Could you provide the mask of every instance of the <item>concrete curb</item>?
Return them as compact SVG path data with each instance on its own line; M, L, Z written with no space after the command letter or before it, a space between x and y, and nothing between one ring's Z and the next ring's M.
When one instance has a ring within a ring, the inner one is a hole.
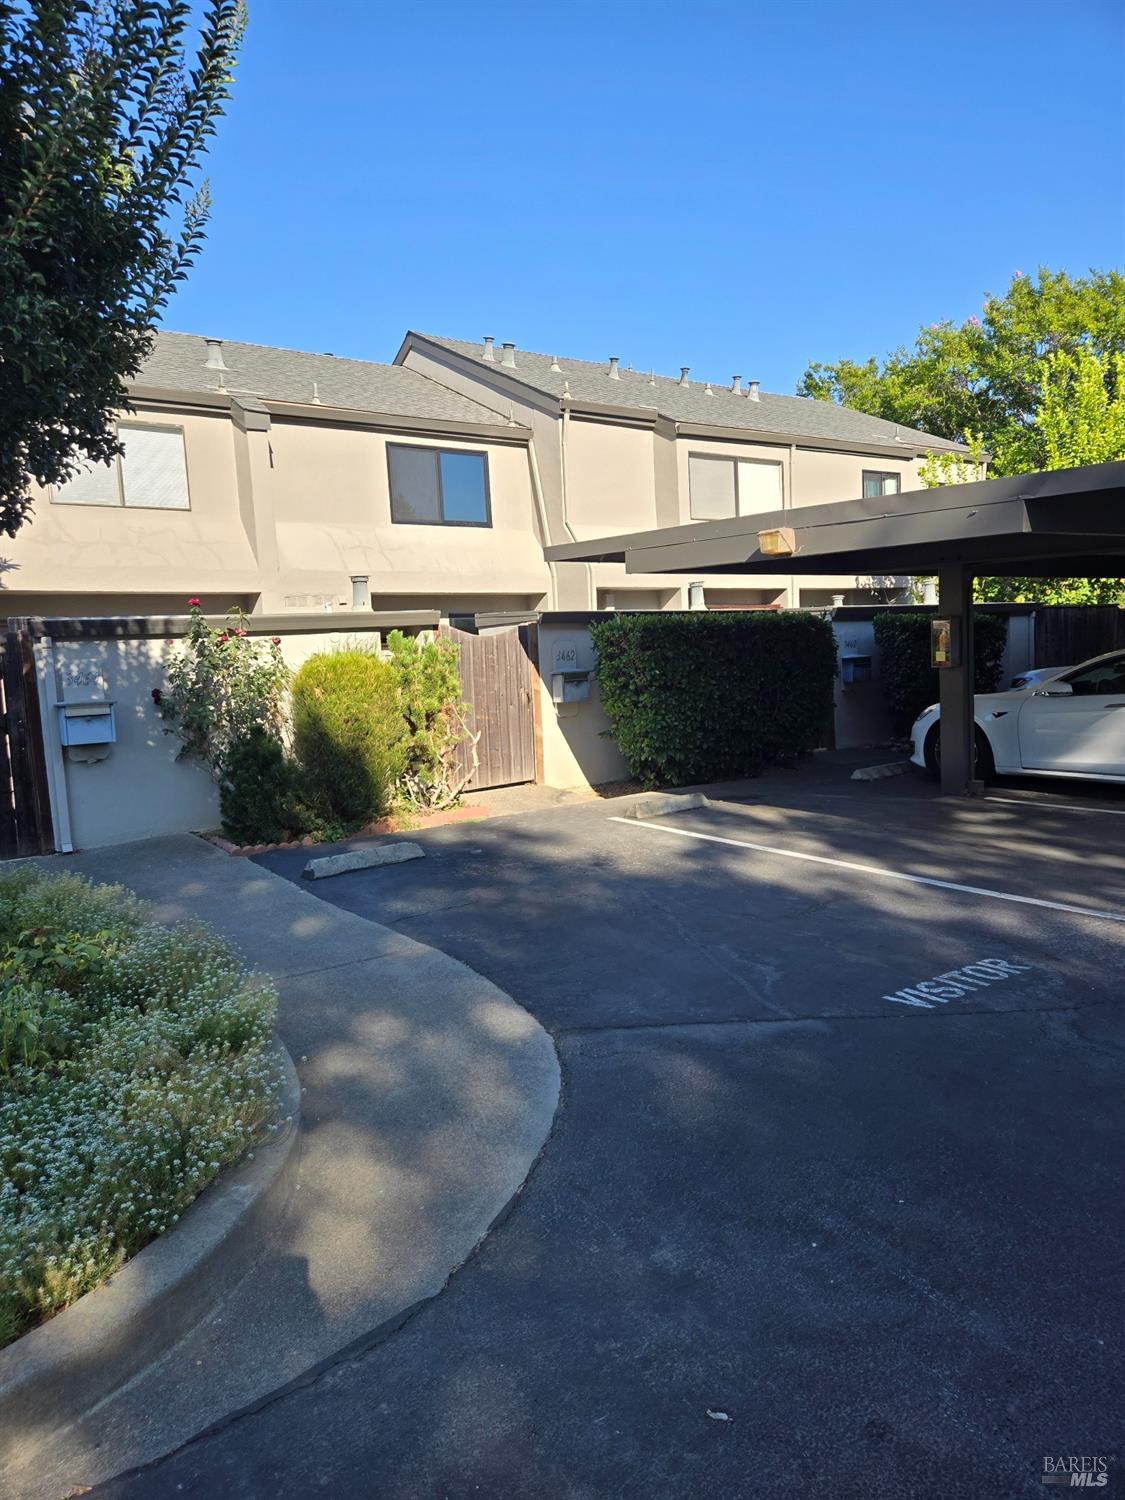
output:
M708 806L709 800L703 793L694 792L685 794L669 793L658 793L642 795L630 800L623 810L621 816L634 819L644 819L667 816Z
M860 781L866 781L886 778L905 774L910 764L909 760L896 761L858 768L851 773L850 779Z
M59 1429L79 1420L159 1358L206 1317L255 1262L286 1211L297 1180L301 1087L289 1052L277 1042L282 1069L278 1130L247 1159L222 1175L186 1210L176 1225L141 1250L102 1286L0 1351L0 1455L5 1465L27 1462L34 1449L52 1440Z
M360 870L401 863L424 857L424 850L417 844L410 841L371 846L334 855L311 859L303 868L302 877L308 880L317 880Z

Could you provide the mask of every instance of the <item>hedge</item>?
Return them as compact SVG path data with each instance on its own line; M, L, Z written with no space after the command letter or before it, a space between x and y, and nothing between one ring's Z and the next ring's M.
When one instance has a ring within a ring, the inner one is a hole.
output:
M896 730L905 734L924 708L939 699L939 670L930 665L930 615L925 613L896 613L876 614L874 621L874 634L879 653L879 673L883 694ZM1000 614L974 611L975 688L976 692L991 692L999 688L1003 655L1007 638L1007 617Z
M836 659L833 633L826 619L801 612L701 613L622 614L591 624L602 704L631 775L647 786L679 785L758 773L768 764L792 760L824 743L831 720Z

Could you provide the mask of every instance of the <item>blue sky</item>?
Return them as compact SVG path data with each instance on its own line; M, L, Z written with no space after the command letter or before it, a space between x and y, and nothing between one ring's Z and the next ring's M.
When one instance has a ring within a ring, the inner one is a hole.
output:
M378 0L255 0L234 96L206 164L216 204L205 251L163 319L173 329L390 361L407 326L472 339L488 334L530 349L671 372L688 363L693 378L727 381L733 372L789 392L809 360L868 356L911 340L920 323L979 312L983 294L1042 264L1078 271L1125 262L1125 7L1116 0L944 0L940 3L675 3L671 0L466 5Z

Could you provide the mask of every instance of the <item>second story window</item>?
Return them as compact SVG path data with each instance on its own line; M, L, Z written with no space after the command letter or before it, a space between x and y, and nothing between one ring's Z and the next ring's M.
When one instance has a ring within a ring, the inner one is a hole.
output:
M392 522L406 524L491 526L487 454L465 450L439 449L400 444L387 444L387 452Z
M51 487L51 503L58 504L109 506L169 510L189 510L190 506L183 430L178 427L120 424L117 431L124 448L124 453L110 464L86 464L67 484Z
M721 519L782 509L783 504L782 465L776 462L725 458L720 456L693 454L688 456L690 513L693 519Z
M901 477L899 473L887 471L871 471L865 470L862 474L862 497L869 498L898 494L901 490Z

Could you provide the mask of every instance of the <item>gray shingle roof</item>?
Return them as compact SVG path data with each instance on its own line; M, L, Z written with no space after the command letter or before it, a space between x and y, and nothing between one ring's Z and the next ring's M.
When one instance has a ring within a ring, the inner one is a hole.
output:
M355 411L507 427L507 417L441 385L415 371L398 366L223 340L224 373L206 366L208 347L204 336L161 331L156 334L155 348L134 384L188 393L214 392L220 389L219 374L228 393L306 405L314 401L314 381L321 405Z
M550 368L556 357L515 349L516 369L502 368L498 349L493 365L481 360L483 344L419 333L417 337L467 357L483 366L549 395L561 397L566 382L576 404L594 403L652 411L674 421L841 442L895 444L914 452L919 449L957 449L963 445L824 401L761 392L759 401L750 401L745 393L736 396L728 387L714 387L711 395L703 383L692 381L682 387L677 379L621 368L618 379L610 378L608 361L597 363L558 356L559 372Z

